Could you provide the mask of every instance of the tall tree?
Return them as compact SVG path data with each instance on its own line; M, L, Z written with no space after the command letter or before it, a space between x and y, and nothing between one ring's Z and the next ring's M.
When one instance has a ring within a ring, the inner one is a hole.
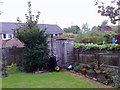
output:
M89 25L86 23L84 24L83 24L81 29L83 33L86 33L90 31Z
M26 17L26 22L21 24L21 22L19 18L17 18L17 21L19 21L19 28L15 29L14 32L15 36L22 42L23 42L25 47L24 50L23 54L24 56L23 60L21 62L23 68L25 72L33 72L39 70L41 70L43 67L45 70L45 66L47 62L48 58L47 59L48 51L47 39L48 35L46 33L45 35L45 30L41 29L38 28L37 23L39 18L40 12L38 12L38 14L36 16L32 15L31 8L31 2L28 2L28 15L26 14L25 13Z

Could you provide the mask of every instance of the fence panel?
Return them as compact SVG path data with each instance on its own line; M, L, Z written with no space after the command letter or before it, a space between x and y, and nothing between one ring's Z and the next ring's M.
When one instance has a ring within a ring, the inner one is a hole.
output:
M4 50L2 59L5 60L6 60L7 64L8 65L12 63L19 63L19 61L21 61L23 57L22 54L23 54L22 51L23 53L23 48L6 48L1 50Z
M80 63L85 64L89 64L93 62L97 62L96 61L98 62L96 63L99 68L100 66L105 69L109 68L112 69L116 69L114 70L118 69L119 62L118 57L119 53L96 53L98 52L94 53L96 52L92 53L87 53L89 52L85 53L80 53L79 48L78 50L76 49L74 54L75 60L75 62L78 64L82 64Z

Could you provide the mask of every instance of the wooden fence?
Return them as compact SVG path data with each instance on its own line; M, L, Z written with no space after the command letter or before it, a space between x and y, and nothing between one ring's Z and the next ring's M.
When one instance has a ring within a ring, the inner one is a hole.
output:
M107 66L106 65L111 67L111 66L115 68L119 68L117 67L119 62L118 59L118 53L99 53L95 52L91 53L80 53L79 49L74 50L73 45L73 40L67 39L56 39L55 41L54 39L53 45L54 49L53 47L54 50L53 50L56 57L57 62L58 60L57 64L61 66L68 66L68 65L77 63L78 64L82 63L87 64L93 62L97 61L95 60L99 61L99 64L105 63L104 64L103 66ZM3 49L2 52L5 56L2 55L2 58L6 58L4 59L6 59L7 63L7 64L14 63L18 63L21 59L22 61L23 56L22 55L23 48L10 48L12 49L8 48L10 49L6 48L8 49ZM49 48L50 49L51 47L50 42L49 44L48 42Z
M23 48L4 48L6 49L2 49L2 59L6 61L7 63L6 64L8 65L12 63L17 63L22 60L23 56L21 55L23 55L22 50L23 52Z
M57 64L61 66L68 66L68 65L73 63L74 61L74 55L73 51L74 53L73 44L73 40L67 39L53 39L53 52L56 57L57 62L58 60ZM18 63L21 59L22 61L23 55L22 57L23 52L22 54L23 48L5 48L7 49L2 49L3 57L1 57L7 61L7 64L16 63ZM51 54L51 43L49 39L48 41L49 50L50 56Z
M96 52L92 53L83 53L85 52L81 53L80 53L79 49L76 49L75 52L75 62L78 64L89 64L95 62L97 62L98 67L102 66L100 67L105 69L106 68L107 69L108 68L117 70L118 69L119 61L119 57L118 59L119 53L96 53L98 52L94 53Z

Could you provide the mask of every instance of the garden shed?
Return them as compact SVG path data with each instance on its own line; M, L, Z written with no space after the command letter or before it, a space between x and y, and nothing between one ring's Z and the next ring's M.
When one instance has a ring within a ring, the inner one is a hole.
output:
M58 62L56 63L61 66L63 66L61 67L67 66L74 63L74 47L73 49L74 41L72 39L60 38L58 39L56 39L56 58Z

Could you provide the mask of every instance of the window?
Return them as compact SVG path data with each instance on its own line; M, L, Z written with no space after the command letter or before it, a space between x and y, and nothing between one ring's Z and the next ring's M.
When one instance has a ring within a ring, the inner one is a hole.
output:
M55 36L58 36L58 34L55 34Z
M3 34L3 38L6 39L6 34Z
M13 34L3 34L2 37L3 41L4 40L12 39L13 38Z
M12 35L8 35L10 36L7 38L12 39Z

